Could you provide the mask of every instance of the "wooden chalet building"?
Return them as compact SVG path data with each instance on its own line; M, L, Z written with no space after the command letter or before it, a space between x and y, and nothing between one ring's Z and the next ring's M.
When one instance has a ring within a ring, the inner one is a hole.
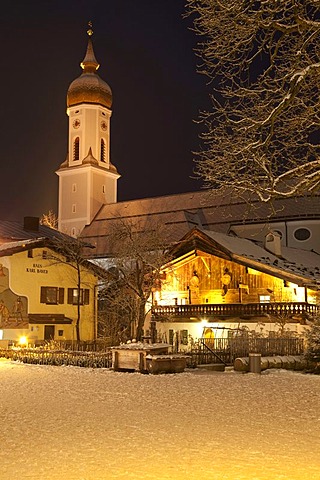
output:
M206 191L143 199L104 205L91 223L84 228L80 237L97 248L89 251L90 256L109 261L113 255L108 240L114 224L120 218L131 225L134 231L143 235L144 229L162 224L173 261L163 266L161 287L156 288L148 306L149 313L144 331L156 330L158 339L173 343L175 337L181 345L203 336L206 331L210 336L226 338L243 328L258 334L275 335L281 328L298 334L302 333L306 324L314 318L318 309L320 278L319 231L320 196L295 198L277 201L275 214L270 218L266 206L257 203L249 216L243 222L244 215L248 206L243 202L232 201L228 198L212 198Z
M282 246L279 234L271 231L267 234L263 243L217 232L194 228L183 237L180 242L171 249L172 261L163 267L161 285L153 294L152 319L155 323L158 336L172 343L174 335L178 335L179 344L186 344L191 340L205 336L227 338L244 327L258 334L274 335L282 328L301 334L305 325L313 319L318 310L320 278L320 255L314 252Z

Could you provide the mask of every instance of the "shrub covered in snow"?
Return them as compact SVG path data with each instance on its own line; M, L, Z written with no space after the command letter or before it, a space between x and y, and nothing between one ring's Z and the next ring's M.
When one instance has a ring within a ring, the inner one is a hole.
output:
M318 317L306 333L307 347L305 355L308 361L311 365L311 370L315 373L320 374L320 317Z

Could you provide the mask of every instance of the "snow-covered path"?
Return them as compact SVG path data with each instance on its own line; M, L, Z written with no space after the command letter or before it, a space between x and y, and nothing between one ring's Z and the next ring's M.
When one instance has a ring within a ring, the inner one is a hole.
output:
M78 367L56 367L16 364L0 358L0 480L30 479L35 480L174 479L196 480L200 479L265 480L283 479L290 480L320 480L320 377L285 371L268 371L260 375L251 374L202 372L196 370L174 375L148 375L120 373L104 369L82 369Z

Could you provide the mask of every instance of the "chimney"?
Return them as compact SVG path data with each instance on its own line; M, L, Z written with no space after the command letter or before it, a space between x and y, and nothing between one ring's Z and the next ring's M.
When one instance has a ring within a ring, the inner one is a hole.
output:
M24 217L24 224L23 229L27 231L32 231L36 232L39 231L39 217L35 217L27 216L28 217Z
M268 251L276 256L280 257L282 256L281 241L281 236L278 232L274 231L269 231L265 237L264 248Z

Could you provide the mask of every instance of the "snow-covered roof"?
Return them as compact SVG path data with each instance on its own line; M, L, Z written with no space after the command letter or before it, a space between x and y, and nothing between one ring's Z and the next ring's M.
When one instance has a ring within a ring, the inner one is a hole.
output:
M131 343L122 344L118 346L111 347L111 349L118 350L142 350L149 351L166 350L168 349L170 345L165 343L155 343L151 344L142 342L129 342Z
M54 241L52 241L46 237L38 237L40 238L35 238L4 243L0 244L0 257L10 256L23 251L30 250L34 248L41 248L45 247L54 251L58 251ZM83 265L87 267L98 276L103 276L105 272L103 266L99 265L95 262L85 259Z
M310 218L320 218L320 195L275 200L275 212L270 220L270 208L262 203L254 202L250 212L248 205L245 201L231 198L229 194L212 196L209 191L202 190L194 192L133 200L103 205L91 223L85 227L81 234L82 238L95 246L95 251L89 253L98 256L110 256L110 246L108 242L108 236L115 221L120 218L136 225L139 231L152 223L165 227L166 241L170 244L177 242L191 229L196 227L223 233L228 233L232 225L242 225L246 223L271 223L283 220Z
M4 243L0 245L0 252L5 252L5 251L17 248L22 248L28 246L33 247L31 246L37 245L41 242L45 241L45 240L44 236L43 238L31 239L17 241L9 242Z
M58 231L49 227L45 225L38 224L32 227L27 222L0 220L0 235L1 243L7 241L14 241L30 239L49 238L55 238L61 235Z
M295 248L281 247L281 256L277 256L265 249L262 245L255 242L255 241L224 234L218 232L204 231L207 235L232 253L238 257L248 261L253 261L272 269L303 277L310 280L312 283L317 282L320 286L320 255L314 252Z
M320 286L320 255L314 252L294 248L282 247L281 251L281 255L278 256L265 249L263 245L255 241L208 230L195 228L182 238L180 243L173 250L173 254L176 258L182 254L186 254L188 250L202 250L219 256L219 252L228 256L233 261L266 273L301 284L315 287Z
M10 242L6 242L0 245L0 256L2 256L11 255L20 251L26 250L38 247L44 246L46 242L48 239L44 238L29 239Z

